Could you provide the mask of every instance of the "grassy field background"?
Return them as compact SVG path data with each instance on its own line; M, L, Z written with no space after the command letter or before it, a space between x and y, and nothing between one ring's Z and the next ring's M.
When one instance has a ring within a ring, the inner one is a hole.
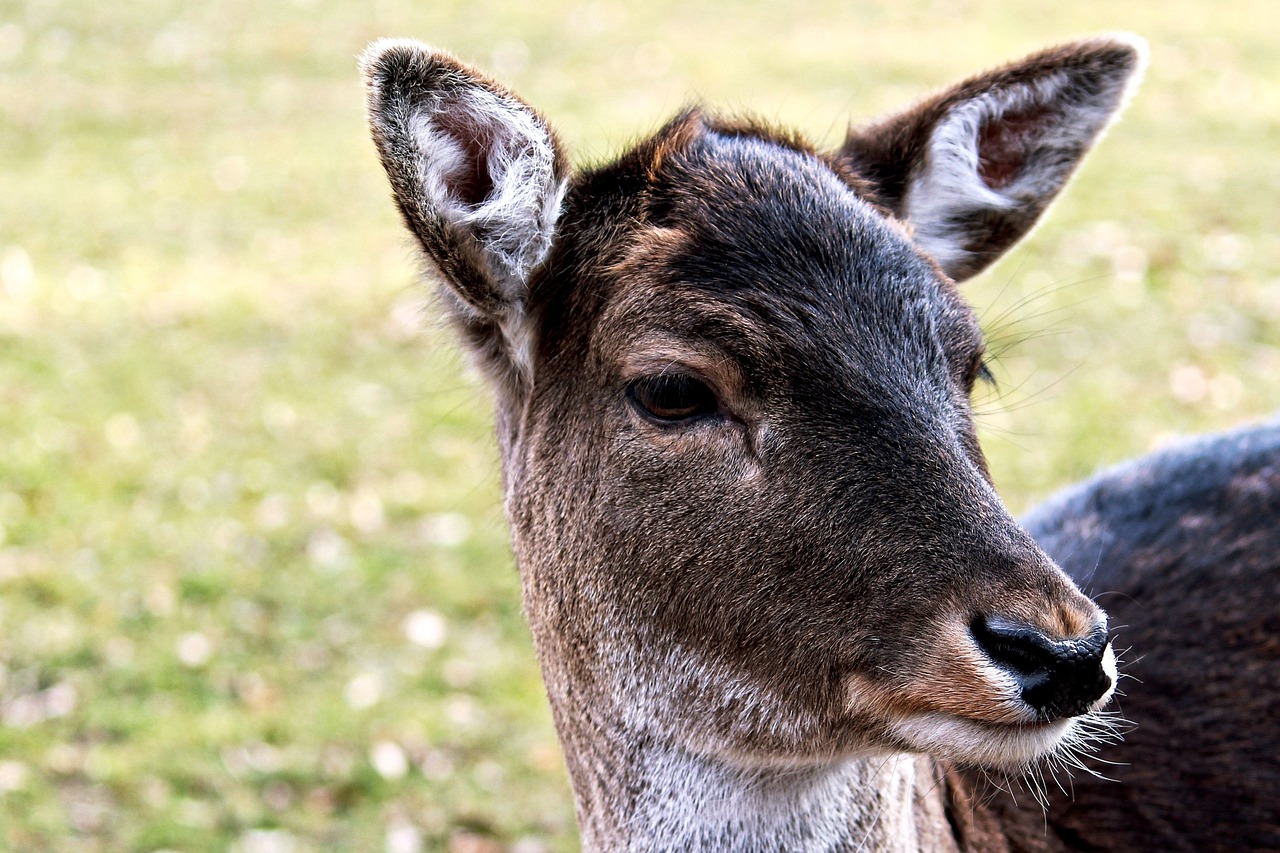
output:
M550 115L581 161L598 161L693 98L779 120L833 144L847 121L879 114L974 70L1077 35L1128 28L1152 40L1152 67L1140 96L1038 233L968 289L993 340L1002 392L981 401L985 443L1005 498L1020 511L1061 485L1181 434L1234 425L1275 411L1280 398L1280 238L1272 227L1280 194L1280 39L1271 2L967 2L951 0L737 2L333 2L0 0L0 851L521 851L575 849L570 797L520 608L501 512L486 396L428 310L364 126L355 58L369 40L386 34L422 37L489 69Z

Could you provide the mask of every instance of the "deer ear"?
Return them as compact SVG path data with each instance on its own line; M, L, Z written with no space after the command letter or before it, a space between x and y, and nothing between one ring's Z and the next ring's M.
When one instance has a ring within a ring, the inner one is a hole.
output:
M503 87L449 55L414 41L384 39L371 44L360 60L368 92L368 113L372 134L405 223L454 293L474 312L502 327L521 306L531 276L548 256L566 182L567 162L550 128L534 110Z
M911 223L917 241L956 281L970 277L986 267L1030 230L1122 105L1140 77L1146 61L1146 42L1135 36L1121 34L1074 43L1051 49L962 83L904 113L865 129L852 131L839 154L873 185L880 198L895 214Z

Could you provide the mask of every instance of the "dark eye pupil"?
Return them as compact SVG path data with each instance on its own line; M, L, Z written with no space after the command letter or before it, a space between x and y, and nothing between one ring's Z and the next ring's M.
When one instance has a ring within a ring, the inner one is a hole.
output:
M714 393L706 384L691 376L680 374L666 374L641 378L630 387L630 396L639 407L654 418L666 421L677 421L715 413L719 407Z

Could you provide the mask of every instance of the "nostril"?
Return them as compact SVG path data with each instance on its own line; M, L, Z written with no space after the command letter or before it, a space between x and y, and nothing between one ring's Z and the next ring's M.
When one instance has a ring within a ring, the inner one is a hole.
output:
M1013 676L1021 689L1021 698L1044 719L1060 719L1085 712L1111 688L1113 682L1104 662L1108 645L1105 624L1100 625L1088 636L1082 639L1056 640L1033 626L997 617L979 617L971 623L971 632L978 646L992 662Z
M1052 640L1036 628L991 617L979 617L970 628L978 644L993 662L1020 673L1029 674L1053 667L1058 656Z

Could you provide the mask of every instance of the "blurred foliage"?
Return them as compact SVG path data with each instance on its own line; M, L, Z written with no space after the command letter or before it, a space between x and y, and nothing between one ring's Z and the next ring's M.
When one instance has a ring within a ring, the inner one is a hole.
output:
M1273 411L1280 395L1280 239L1271 227L1280 190L1280 41L1270 2L967 2L963 0L674 2L327 2L0 0L0 749L0 849L16 851L532 851L574 849L572 808L508 557L485 394L424 306L412 263L364 129L355 55L382 34L424 37L492 70L550 116L582 160L599 160L694 97L785 122L833 144L847 121L887 111L955 78L1053 42L1099 30L1133 29L1153 41L1147 85L1041 230L969 289L992 338L1001 390L979 401L996 481L1019 510L1063 483L1181 433L1225 426Z

